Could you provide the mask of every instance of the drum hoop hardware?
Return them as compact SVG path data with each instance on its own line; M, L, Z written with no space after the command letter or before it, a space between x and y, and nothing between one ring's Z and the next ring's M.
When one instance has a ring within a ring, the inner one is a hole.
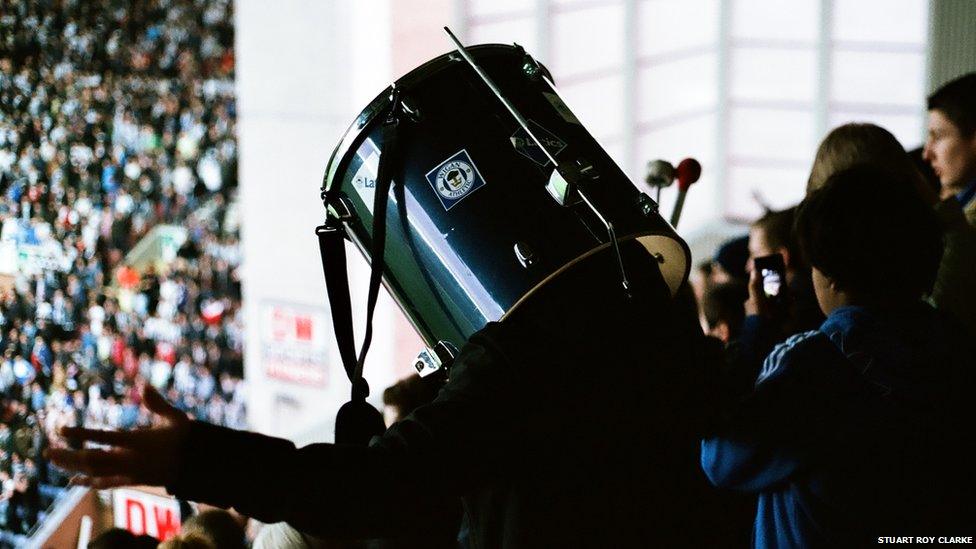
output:
M530 55L518 43L512 44L523 57L522 71L531 81L538 81L543 74L543 70L540 64Z
M449 370L459 352L457 348L449 342L440 340L431 348L426 348L422 349L414 361L413 366L421 378L425 378L435 373Z
M630 286L613 226L580 187L580 179L560 164L555 157L537 137L529 126L528 122L488 76L474 60L457 37L446 25L444 30L450 39L455 44L457 51L472 68L514 118L531 139L554 165L555 170L553 175L561 177L566 183L569 188L567 195L574 188L583 201L605 227L616 257L621 277L622 286L626 295L631 297ZM546 78L547 83L555 91L553 84Z

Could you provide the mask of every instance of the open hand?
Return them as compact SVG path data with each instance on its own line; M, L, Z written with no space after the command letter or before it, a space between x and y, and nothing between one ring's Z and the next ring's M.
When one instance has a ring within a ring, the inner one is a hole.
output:
M154 388L147 384L143 387L143 405L156 415L155 425L149 428L126 431L97 430L74 427L61 428L61 435L74 442L92 442L111 446L111 449L48 449L44 455L61 468L81 473L72 479L72 484L88 486L100 489L131 485L163 486L174 482L177 472L178 461L189 427L190 421L185 414L168 403Z

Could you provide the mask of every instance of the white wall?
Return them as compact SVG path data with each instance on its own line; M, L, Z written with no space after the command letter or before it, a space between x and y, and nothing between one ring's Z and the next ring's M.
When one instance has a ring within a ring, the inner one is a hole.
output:
M245 316L248 320L245 359L250 425L253 430L306 442L332 440L334 416L339 406L349 398L349 384L340 362L328 320L329 365L325 387L309 387L268 377L262 362L260 312L269 303L290 303L329 312L314 229L325 217L318 192L328 159L337 141L361 109L390 82L392 73L389 0L342 1L338 0L237 0L235 9L241 204L244 221L242 231ZM384 296L376 308L373 343L365 371L372 390L371 401L377 403L383 389L394 381L396 369L393 326L399 319L390 300ZM348 248L357 340L361 341L369 268L352 247Z

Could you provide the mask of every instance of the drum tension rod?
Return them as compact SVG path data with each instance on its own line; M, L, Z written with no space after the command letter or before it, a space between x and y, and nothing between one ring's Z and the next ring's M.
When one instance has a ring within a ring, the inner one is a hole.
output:
M531 139L554 165L556 174L565 181L570 188L574 188L579 196L605 227L612 247L615 253L622 281L622 285L626 295L631 297L630 286L623 263L622 256L613 226L599 210L580 187L578 178L567 169L563 167L555 157L537 137L529 126L527 121L508 99L504 96L499 88L477 64L460 41L446 25L443 29L455 45L459 54L470 65L485 84L489 87L496 97L510 113ZM551 82L546 79L550 86L553 87Z

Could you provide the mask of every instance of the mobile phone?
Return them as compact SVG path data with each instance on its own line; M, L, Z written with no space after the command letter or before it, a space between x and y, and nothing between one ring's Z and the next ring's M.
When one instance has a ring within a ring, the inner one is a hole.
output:
M786 280L785 275L785 264L781 253L775 253L770 255L754 258L754 267L762 278L763 286L763 291L766 297L772 299L777 300L781 297Z

